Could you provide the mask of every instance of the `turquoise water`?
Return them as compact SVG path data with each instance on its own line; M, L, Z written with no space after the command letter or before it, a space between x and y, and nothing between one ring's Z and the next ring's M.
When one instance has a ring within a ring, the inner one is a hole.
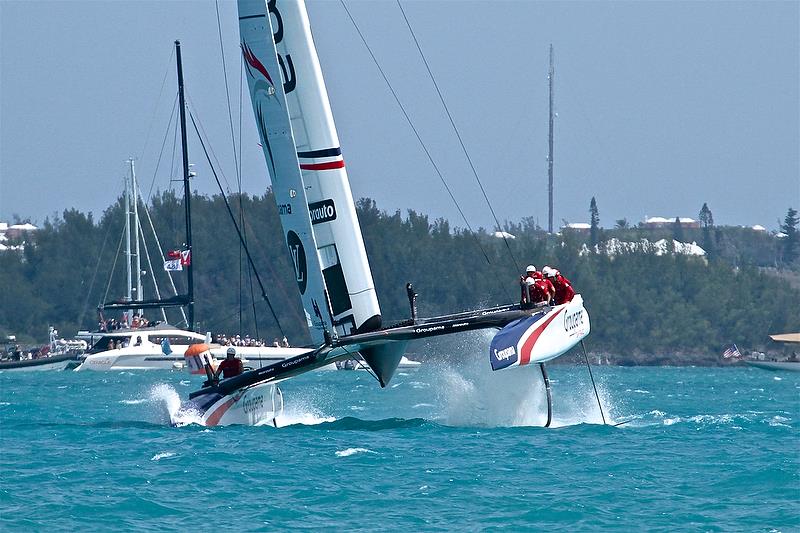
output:
M486 360L471 368L434 365L399 373L383 391L365 372L315 372L283 385L288 407L279 427L171 428L167 414L198 382L180 372L109 373L36 372L0 374L0 530L270 530L290 528L421 530L441 529L584 530L798 531L800 525L800 375L745 368L647 368L593 367L607 417L616 422L631 420L621 427L603 426L585 367L551 364L556 429L541 429L545 414L542 385L536 367L490 373Z

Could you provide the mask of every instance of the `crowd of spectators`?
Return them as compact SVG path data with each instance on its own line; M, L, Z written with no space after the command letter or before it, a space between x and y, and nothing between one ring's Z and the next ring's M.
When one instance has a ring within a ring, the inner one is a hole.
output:
M98 323L99 332L108 332L123 329L136 329L155 326L161 322L157 321L151 321L147 319L142 315L134 314L129 323L127 314L123 313L122 317L118 321L116 318L112 318L105 320L102 317Z
M253 338L248 335L242 337L239 335L230 335L220 334L213 337L212 342L225 346L244 347L262 347L271 345L264 341L266 340ZM285 336L280 340L276 337L273 341L272 346L277 347L290 347L289 342Z

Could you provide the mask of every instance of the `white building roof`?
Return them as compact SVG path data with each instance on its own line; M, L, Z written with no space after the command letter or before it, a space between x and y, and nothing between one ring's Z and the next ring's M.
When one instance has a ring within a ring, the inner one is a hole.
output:
M0 222L0 231L6 231L8 228L8 223L4 222Z
M22 224L16 224L9 227L8 229L11 229L25 231L34 231L39 229L39 228L29 223L26 223Z
M562 227L564 228L575 229L590 229L591 227L592 226L588 223L582 223L579 222L575 223L569 223Z
M682 217L668 218L660 217L656 216L654 217L646 217L644 222L651 224L661 224L674 223L676 218L683 224L691 224L697 221L693 219L688 217Z
M666 238L655 242L651 242L647 239L642 239L638 241L622 241L616 238L613 238L594 246L594 253L605 253L606 255L613 256L621 253L641 251L655 254L656 255L664 255L668 253L668 242ZM694 242L690 243L683 243L679 241L673 241L673 254L677 255L706 256L705 250ZM590 249L585 243L579 253L582 256L589 254Z
M755 225L751 228L755 231L766 231L766 229L765 227L758 224Z
M497 231L493 233L493 237L500 238L513 239L517 238L514 235L504 231Z

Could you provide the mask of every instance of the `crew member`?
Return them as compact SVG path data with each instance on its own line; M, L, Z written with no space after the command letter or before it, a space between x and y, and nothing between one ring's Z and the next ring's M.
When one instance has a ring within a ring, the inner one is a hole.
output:
M223 374L223 378L226 379L240 375L244 370L242 361L236 358L236 350L232 347L228 347L226 354L226 359L221 363L217 369L214 377L218 380L221 372Z
M555 288L555 304L558 305L566 303L571 301L575 295L575 291L572 287L571 282L566 278L556 269L552 268L549 268L544 272L546 277L552 284Z
M529 296L529 303L534 304L549 303L555 294L555 289L552 283L546 279L538 277L534 278L530 277L526 279Z
M541 273L537 271L536 267L533 265L528 265L526 269L525 275L520 276L521 298L521 303L522 305L531 303L529 287L534 283L536 279L541 279L542 277Z

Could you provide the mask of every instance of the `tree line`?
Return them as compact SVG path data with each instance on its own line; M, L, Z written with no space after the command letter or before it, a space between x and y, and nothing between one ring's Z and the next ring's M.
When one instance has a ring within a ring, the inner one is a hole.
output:
M601 232L596 202L592 202L592 231L549 235L528 218L502 228L515 238L499 238L484 229L471 232L413 210L390 213L379 209L373 199L358 200L357 210L386 326L409 316L405 284L411 281L419 294L418 306L421 317L449 313L518 300L518 277L527 264L556 266L584 297L592 322L591 349L621 363L714 363L727 342L736 342L741 349L768 349L768 334L800 330L799 293L784 277L773 275L776 265L796 275L797 259L785 262L784 240L745 228L713 227L713 222L698 229L682 228L684 240L709 241L714 246L710 258L655 253L643 248L611 254L597 252L591 245L614 237L623 240L675 238L673 227L655 231L621 224ZM297 346L308 341L305 323L272 192L261 195L233 195L229 199L259 274L251 272L221 196L193 195L192 203L196 330L203 332L249 335L269 340L285 335ZM96 305L125 295L125 262L121 253L125 206L121 198L97 219L72 208L44 225L20 251L0 252L0 334L31 340L45 339L48 325L55 325L65 337L80 329L97 328ZM169 191L156 195L148 208L162 248L146 235L142 255L146 298L154 297L154 280L163 296L171 294L160 254L184 245L184 215L182 199ZM185 271L174 275L177 292L185 292ZM175 325L183 319L172 309L166 319ZM163 319L156 311L149 311L148 319ZM259 279L270 302L262 299Z

